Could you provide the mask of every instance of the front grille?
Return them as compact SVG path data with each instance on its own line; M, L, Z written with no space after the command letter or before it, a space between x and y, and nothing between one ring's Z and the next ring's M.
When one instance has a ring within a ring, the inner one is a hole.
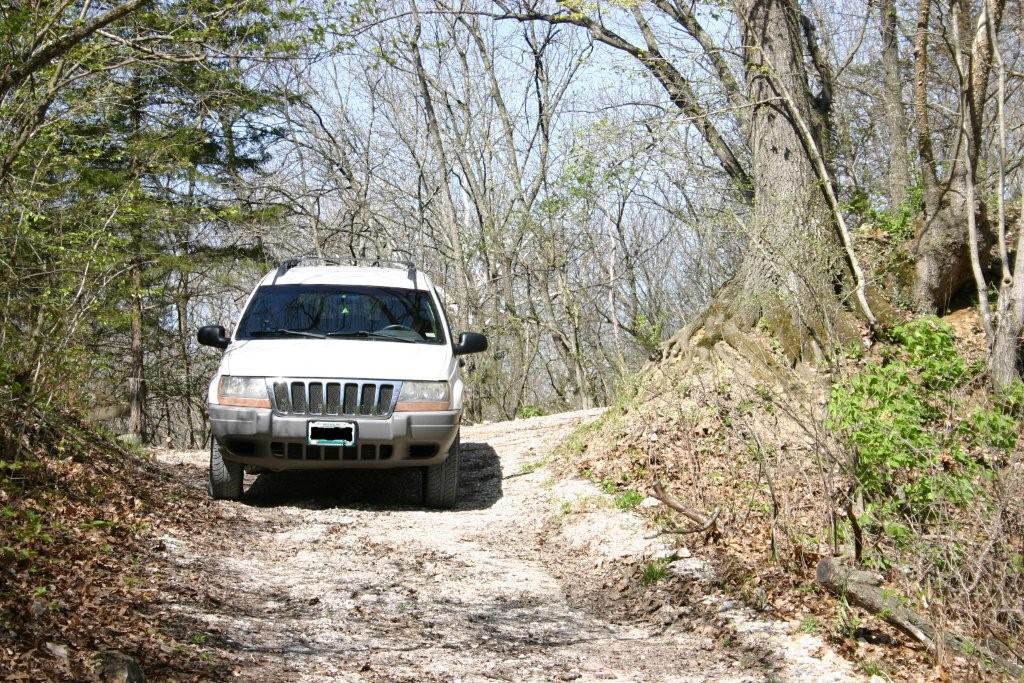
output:
M348 382L333 382L325 380L279 380L274 382L272 393L275 411L280 414L296 415L355 416L382 417L392 414L400 385L396 382L381 383L352 381Z
M335 461L339 459L349 461L361 460L365 461L388 460L393 456L393 446L389 444L364 444L357 446L343 447L307 445L299 442L272 442L270 450L273 457L281 459L296 460L306 460Z

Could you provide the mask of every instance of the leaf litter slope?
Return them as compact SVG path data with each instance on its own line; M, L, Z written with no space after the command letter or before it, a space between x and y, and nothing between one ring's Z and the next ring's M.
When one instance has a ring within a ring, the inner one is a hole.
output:
M223 661L242 679L259 681L590 680L653 681L758 681L790 675L786 656L741 635L735 625L695 595L693 582L675 579L647 587L641 579L645 542L630 514L599 506L582 517L589 528L581 533L557 498L564 485L548 486L549 473L537 465L579 422L597 417L595 410L463 428L464 457L457 511L430 512L415 505L420 480L417 472L279 473L247 478L249 489L242 503L214 503L211 518L198 534L192 524L162 529L168 562L162 609L168 621L192 624L194 645L212 659ZM189 487L202 487L206 454L172 451L161 456ZM846 680L839 669L832 678L813 672L814 680ZM599 527L597 544L586 534Z

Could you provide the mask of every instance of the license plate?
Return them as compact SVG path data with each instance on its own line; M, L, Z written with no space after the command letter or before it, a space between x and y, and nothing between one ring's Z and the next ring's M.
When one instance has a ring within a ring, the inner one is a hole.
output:
M353 422L321 421L309 421L307 428L307 444L319 446L332 446L347 447L352 446L356 443L357 433L357 424Z

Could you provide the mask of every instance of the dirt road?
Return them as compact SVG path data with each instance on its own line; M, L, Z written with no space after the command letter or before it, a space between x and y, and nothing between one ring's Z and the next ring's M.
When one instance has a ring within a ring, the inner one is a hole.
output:
M707 587L707 568L683 549L667 549L633 514L615 510L610 499L585 481L555 481L542 464L552 448L579 422L597 415L592 411L464 428L459 508L449 512L425 511L414 504L420 481L418 472L281 473L247 477L248 490L242 503L214 503L214 516L199 534L172 526L160 530L169 564L161 604L164 618L189 625L191 643L211 657L228 658L237 681L596 681L857 681L851 667L810 636L792 635L790 626L757 620ZM187 486L204 487L206 453L164 451L159 457ZM653 559L674 552L664 579L643 581L642 570Z

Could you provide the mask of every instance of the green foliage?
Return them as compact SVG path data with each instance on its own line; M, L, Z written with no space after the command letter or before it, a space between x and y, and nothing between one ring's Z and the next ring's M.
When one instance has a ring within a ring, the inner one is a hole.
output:
M1024 381L1015 381L1009 386L999 391L993 398L1000 410L1006 414L1019 418L1024 417Z
M547 462L547 458L539 458L537 459L523 464L519 473L523 475L530 474L540 469L545 466Z
M856 639L857 633L863 623L856 610L850 606L846 598L842 596L837 604L835 621L833 631L839 637L852 640Z
M112 402L113 397L93 395L100 386L125 386L125 339L139 310L148 341L174 331L181 284L204 275L215 263L253 257L242 248L226 244L222 236L230 227L277 220L280 209L267 210L237 196L247 177L261 169L277 133L266 122L266 112L283 94L265 89L253 66L267 57L292 54L298 45L284 35L305 35L290 28L308 22L308 12L299 5L269 5L261 0L172 0L142 7L107 28L117 39L96 35L43 65L34 77L0 94L0 260L6 268L0 287L4 307L0 325L0 358L6 359L0 375L7 394L40 397L60 392L62 403ZM79 3L39 5L24 4L0 13L0 73L43 43L52 42L82 23ZM164 390L156 373L148 373L152 389ZM145 45L145 58L132 44Z
M901 347L899 351L906 357L906 364L918 373L926 389L950 389L960 385L967 377L967 365L956 349L954 336L950 327L935 317L925 317L895 328L890 333L890 339Z
M541 406L533 404L523 404L516 412L516 418L523 419L541 416L547 414Z
M1009 452L1016 446L1019 434L1019 419L997 407L976 408L961 426L964 437L973 443Z
M635 508L641 503L644 498L643 494L635 490L629 489L615 497L615 507L621 510L631 510Z
M818 634L821 630L821 623L820 619L812 615L810 615L801 620L798 631L802 633L812 635Z
M558 454L570 457L576 457L584 453L592 440L603 432L612 431L622 426L625 422L625 417L631 408L635 394L628 384L624 383L616 395L616 403L596 419L582 424L576 428L560 445L557 450Z
M632 328L634 332L636 341L644 348L651 351L655 350L662 341L664 330L664 320L662 319L652 322L645 314L637 312L634 316L632 322Z
M651 585L660 581L666 577L668 572L667 568L672 558L660 558L651 561L644 566L641 575L641 580L644 585Z
M909 522L933 518L940 502L962 507L977 500L981 494L980 480L988 475L989 467L978 449L987 448L1008 452L1014 448L1021 426L1017 388L970 412L964 410L965 386L971 376L970 368L958 351L949 325L929 316L893 329L881 363L871 363L842 383L833 386L829 404L829 423L855 451L854 476L867 504L862 525L879 531L898 546L906 546L915 540Z
M891 679L886 668L882 666L879 662L874 661L862 660L860 664L861 671L865 674L869 676L881 678L884 680L891 680Z
M857 193L845 207L849 211L860 217L863 223L875 227L893 241L902 242L913 236L914 228L913 222L915 217L919 212L924 190L919 185L909 188L907 200L899 206L886 209L878 209L872 205L869 197L863 193Z

